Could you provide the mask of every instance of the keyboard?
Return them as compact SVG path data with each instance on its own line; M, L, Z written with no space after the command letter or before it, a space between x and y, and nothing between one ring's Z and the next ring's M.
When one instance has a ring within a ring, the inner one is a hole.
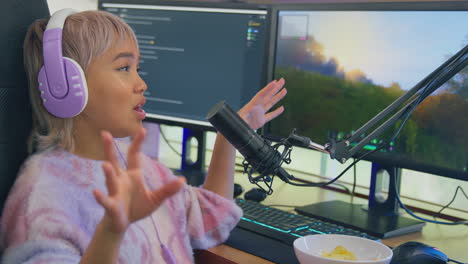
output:
M294 254L293 241L298 238L306 235L323 234L340 234L356 236L367 238L373 240L380 240L380 238L372 236L361 231L344 227L333 223L306 216L299 215L275 208L269 207L256 202L242 199L236 199L236 203L242 208L244 214L237 226L232 232L226 244L230 246L276 263L281 263L293 264L298 262Z

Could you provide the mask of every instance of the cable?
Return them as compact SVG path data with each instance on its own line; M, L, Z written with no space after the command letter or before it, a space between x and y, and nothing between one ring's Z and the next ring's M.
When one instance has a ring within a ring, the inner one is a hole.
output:
M333 185L338 186L344 189L348 194L352 195L351 191L348 187L343 184L339 183L333 183Z
M166 264L175 264L177 263L175 259L175 257L172 251L166 246L164 244L161 239L155 222L151 213L148 218L150 218L155 232L160 245L161 253L162 256ZM113 140L113 144L117 151L121 160L124 165L126 170L128 170L128 165L127 161L124 157L117 144ZM145 184L147 185L146 181Z
M181 157L182 157L182 154L173 147L172 144L171 145L168 139L167 139L164 133L162 128L160 128L160 134L165 142L174 153Z
M356 172L356 163L353 167L353 182L351 194L351 204L353 204L355 195L355 191L357 179ZM352 160L355 161L355 159Z
M281 207L294 208L298 206L290 205L286 205L276 204L272 204L270 205L266 205L264 206L273 207Z
M399 134L411 114L420 103L428 96L432 93L431 89L433 84L438 87L450 79L445 76L452 76L457 73L460 69L452 66L455 64L455 66L462 65L468 63L468 54L464 54L462 50L468 49L468 45L460 51L458 56L452 58L450 63L446 66L444 71L440 72L438 75L432 76L433 78L425 84L422 85L426 86L418 96L418 100L410 105L406 106L407 107L412 106L403 112L401 116L402 116L406 113L405 117L397 131L391 139L390 142L393 142ZM461 63L457 64L458 60L461 60ZM442 80L437 78L441 76Z
M468 198L467 194L466 194L461 186L457 186L455 193L450 202L439 210L435 215L433 215L434 218L438 217L444 209L448 208L454 201L457 195L458 191L458 190L462 190L461 191L464 195L467 200Z
M408 119L410 115L411 114L422 99L422 95L420 95L417 103L413 105L407 110L401 114L402 117L405 113L406 114L405 118L395 134L394 135L389 142L381 144L380 146L373 150L365 153L361 156L356 159L336 177L328 182L311 183L307 184L299 184L292 182L287 182L290 184L295 186L316 187L322 187L333 183L343 176L351 167L355 166L355 164L367 156L380 150L386 146L396 138L401 131L404 125ZM425 91L427 88L426 86Z
M417 102L412 104L410 109L406 113L405 117L397 131L391 139L390 142L393 142L401 131L404 125L409 118L411 114L420 103L423 100L427 97L430 90L432 84L437 85L443 81L439 80L436 84L433 78L426 86L419 96ZM455 222L443 222L427 219L417 216L404 205L401 200L398 191L397 184L395 184L395 195L401 208L403 208L408 214L417 219L427 222L446 225L451 225L468 224L468 220L461 221ZM447 67L447 71L454 71L455 69ZM468 56L467 56L461 60L467 60ZM398 180L395 174L395 182ZM454 198L453 198L449 205L453 202ZM447 206L441 209L442 210L449 206ZM447 82L444 79L443 82ZM462 57L464 56L460 56L458 58ZM466 193L462 192L465 194L466 198ZM441 212L440 210L438 214ZM458 192L458 187L457 190Z
M292 182L296 180L292 174L290 178L282 177L281 179L287 183L295 186L312 187L321 187L332 184L344 175L348 170L365 157L387 146L397 138L410 116L416 108L426 97L432 93L431 89L435 87L437 88L448 80L447 76L453 76L463 68L459 69L460 66L465 67L468 62L468 53L465 52L468 50L468 45L448 61L447 65L443 65L444 68L438 71L432 73L417 85L425 88L418 94L413 95L410 100L410 104L406 105L401 112L400 116L397 117L398 119L403 118L401 123L397 130L388 142L382 144L375 149L364 154L355 160L337 176L328 182L308 183L300 183ZM270 182L269 189L270 189L269 194L271 194L271 181L274 180L267 175L262 175L256 178L268 176L268 180L264 180L263 182ZM252 170L256 172L256 168L251 168L249 175L250 180ZM275 170L281 167L281 162ZM461 63L459 63L458 59L462 59ZM251 180L252 184L255 181ZM285 152L283 152L283 159ZM262 188L255 182L260 188Z
M400 198L400 196L398 192L398 184L396 182L395 186L395 196L401 208L402 208L411 216L415 218L426 222L438 224L447 225L455 225L468 224L468 220L466 220L455 222L443 222L427 219L416 215L404 205ZM394 176L395 182L398 180L395 174Z
M310 183L304 184L300 184L292 182L287 182L290 184L295 186L314 187L321 187L332 184L333 183L343 176L348 170L358 162L368 155L369 155L383 148L383 146L380 146L373 150L364 154L360 157L358 158L351 164L346 168L337 176L333 179L327 182Z
M412 113L424 98L428 96L428 92L430 89L432 84L439 84L434 82L434 80L430 80L424 89L419 95L417 101L411 104L411 107L407 106L409 108L400 115L405 117L399 127L389 142L383 144L375 150L369 152L360 157L357 161L353 162L352 166L358 161L369 154L374 152L378 149L380 149L392 142L397 138L401 131L403 127L409 118ZM451 225L468 224L468 220L455 222L443 222L427 219L417 216L404 205L401 200L398 191L397 184L395 184L395 189L396 195L395 195L401 208L403 208L408 214L417 219L427 222L446 225ZM448 69L448 71L452 71L454 69ZM397 178L395 174L395 181L397 181ZM466 193L463 192L465 196L466 198ZM452 201L448 204L450 204L454 201ZM445 206L442 210L446 208Z
M162 128L160 128L160 134L163 139L165 142L169 147L172 151L180 157L182 157L182 155L179 151L178 152L175 148L169 141L165 135ZM235 165L240 166L242 166L242 164L236 162Z
M328 182L315 183L305 184L299 184L291 182L288 182L289 184L297 186L305 186L320 187L328 185L333 183L343 176L348 170L358 162L367 156L375 152L380 150L391 143L395 141L407 121L412 113L419 104L428 96L430 91L431 85L439 85L440 82L446 82L445 78L436 82L434 80L438 78L434 78L422 85L426 86L423 90L418 96L417 101L415 101L411 104L406 106L406 110L402 112L399 118L404 117L400 125L395 133L388 142L382 144L374 150L367 152L355 160L336 177ZM400 205L407 213L416 218L424 221L442 224L450 225L463 224L468 223L468 221L454 222L455 223L440 222L422 218L415 215L407 208L404 205L401 201L397 191L396 196L398 201ZM449 72L451 73L458 69L450 67L456 62L452 62L460 58L464 60L468 61L468 56L459 55L448 65L445 72ZM438 76L442 76L441 72ZM465 61L461 62L465 64Z
M448 258L448 261L451 262L462 264L468 264L466 263L461 262Z
M467 224L468 222L468 221L450 222L442 222L428 219L420 217L416 215L405 206L401 200L398 191L398 187L397 189L398 184L395 184L395 196L401 208L402 208L411 216L417 219L427 222L446 225L452 225ZM403 126L406 122L411 114L422 99L425 91L423 91L418 99L418 101L416 104L412 105L411 109L408 111L402 123L390 141L391 142L393 142L401 131ZM397 179L396 174L395 176L394 174L395 181L396 183ZM428 85L424 90L428 89Z

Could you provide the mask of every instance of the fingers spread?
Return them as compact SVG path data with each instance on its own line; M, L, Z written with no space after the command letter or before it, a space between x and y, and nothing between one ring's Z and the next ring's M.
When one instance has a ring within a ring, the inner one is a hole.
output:
M286 87L279 92L274 95L273 98L272 98L265 104L264 109L266 111L267 111L286 96L287 92Z
M115 231L120 232L124 232L128 224L128 219L123 211L123 208L116 203L111 197L107 196L100 191L96 189L92 191L96 200L105 210L107 215L109 216L112 223L115 227Z
M102 139L104 147L105 157L106 155L106 160L109 161L114 168L115 172L119 170L119 165L114 146L113 141L112 135L107 131L102 131L101 134Z
M158 206L167 198L175 194L176 193L185 185L186 181L184 177L179 177L176 179L171 181L160 188L151 192L151 199L153 202L154 206Z
M270 98L274 96L279 90L283 88L285 82L283 78L278 81L274 82L276 83L270 87L267 88L269 89L266 89L265 97L268 98Z
M112 200L107 196L100 191L96 189L97 190L93 190L93 194L97 202L104 207L105 210L108 211L112 210Z
M284 107L282 106L278 108L273 111L266 114L265 117L265 121L268 122L280 115L284 110Z
M140 153L142 144L145 137L145 133L146 133L144 128L140 128L142 129L137 133L133 139L131 144L128 150L127 163L128 161L128 170L139 169L140 167Z
M257 94L254 98L258 104L267 105L278 92L283 88L285 81L282 77L279 81L275 81L271 83L268 85Z
M253 99L254 100L266 97L270 92L270 90L274 88L277 84L277 82L278 81L274 80L269 83L254 96Z
M285 81L282 77L271 90L271 91L270 95L273 96L280 91L283 87L285 83Z
M118 191L117 174L113 167L109 162L105 161L102 165L103 170L105 175L106 182L106 186L108 190L109 196L111 196L115 195Z

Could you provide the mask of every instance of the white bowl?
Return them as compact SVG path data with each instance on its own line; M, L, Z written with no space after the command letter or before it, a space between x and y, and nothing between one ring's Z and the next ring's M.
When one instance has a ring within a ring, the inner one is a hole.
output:
M301 264L342 264L346 263L359 264L387 264L391 261L393 254L392 250L383 244L369 239L354 236L331 234L318 234L316 235L309 235L296 239L293 244L296 256ZM349 251L353 252L358 261L330 259L332 258L321 257L323 251L332 252L337 246L343 246Z

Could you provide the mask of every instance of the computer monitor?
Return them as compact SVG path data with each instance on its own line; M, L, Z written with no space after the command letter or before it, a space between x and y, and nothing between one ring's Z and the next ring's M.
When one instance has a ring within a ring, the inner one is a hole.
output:
M225 100L237 110L248 102L266 82L267 51L269 23L269 10L266 6L240 3L213 3L143 0L99 0L99 8L117 15L129 24L135 32L139 43L141 75L148 87L145 93L146 101L144 108L147 114L146 121L150 121L187 128L184 132L184 142L193 137L198 140L198 157L196 162L188 161L190 156L183 152L182 167L191 167L203 171L205 146L204 139L205 131L214 129L205 117L211 107L221 100ZM190 147L183 143L183 151L189 151Z
M258 5L227 3L204 3L196 2L128 0L124 1L110 0L100 0L98 8L118 15L132 27L136 34L139 43L141 75L149 87L145 94L147 101L144 108L147 113L148 120L154 120L159 122L184 126L191 124L206 127L212 127L204 118L210 108L221 100L225 100L236 109L240 109L266 82L266 49L269 24L268 9L264 6Z
M276 139L287 136L293 128L298 128L298 134L309 137L316 143L325 144L331 139L340 140L347 137L400 96L415 85L468 43L468 2L394 3L360 3L308 4L276 6L272 12L272 23L271 46L275 46L270 55L269 78L285 77L288 94L284 100L285 112L271 123L265 135L269 138ZM468 142L464 136L468 130L468 86L468 67L458 74L420 104L402 130L398 138L387 147L365 158L384 167L410 169L456 179L468 181ZM399 123L369 144L357 156L375 148L394 134Z

